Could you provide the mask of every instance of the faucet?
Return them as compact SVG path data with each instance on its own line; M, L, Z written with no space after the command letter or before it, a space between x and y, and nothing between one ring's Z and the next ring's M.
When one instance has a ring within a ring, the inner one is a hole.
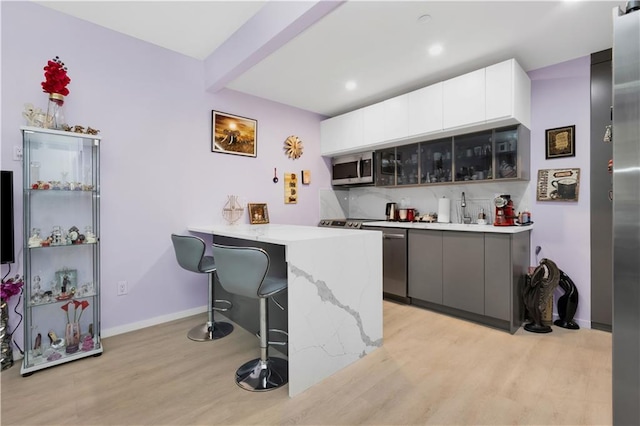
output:
M461 205L461 223L468 224L472 223L471 222L471 217L467 215L467 211L466 208L467 206L466 201L465 192L462 192Z

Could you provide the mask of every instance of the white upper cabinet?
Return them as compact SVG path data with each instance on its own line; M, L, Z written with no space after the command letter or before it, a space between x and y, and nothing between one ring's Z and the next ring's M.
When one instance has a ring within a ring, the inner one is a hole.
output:
M486 69L486 121L489 122L511 119L515 122L523 123L525 127L530 128L530 98L531 86L530 79L515 60L511 59L488 67Z
M443 83L441 82L409 93L408 96L408 130L410 136L442 131L443 127L443 113L442 108L443 104Z
M443 88L443 128L448 129L471 125L485 121L486 100L485 77L485 68L445 81Z
M391 140L405 138L409 135L409 97L407 93L387 100L383 102L384 116L384 140Z
M363 110L360 109L325 120L321 122L321 155L331 155L349 151L360 147L364 144L363 121Z
M335 155L397 145L396 142L417 142L515 124L522 124L529 129L531 124L531 80L514 59L506 61L469 73L323 121L321 125L321 155Z
M363 114L363 122L364 144L373 144L385 141L384 128L384 108L383 101L375 104L362 108Z

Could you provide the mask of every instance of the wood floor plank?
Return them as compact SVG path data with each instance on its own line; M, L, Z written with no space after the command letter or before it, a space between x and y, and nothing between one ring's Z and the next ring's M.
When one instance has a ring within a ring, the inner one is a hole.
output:
M36 372L30 377L20 377L18 365L1 372L1 425L286 425L324 424L339 425L363 424L380 425L607 425L612 423L611 384L611 334L595 330L566 330L556 327L551 334L533 334L520 329L514 335L419 308L384 301L384 346L294 398L289 398L287 387L264 393L253 393L242 390L234 383L234 372L238 366L259 355L258 342L253 335L238 327L231 335L213 342L192 342L186 336L187 330L206 319L204 314L104 339L104 354Z

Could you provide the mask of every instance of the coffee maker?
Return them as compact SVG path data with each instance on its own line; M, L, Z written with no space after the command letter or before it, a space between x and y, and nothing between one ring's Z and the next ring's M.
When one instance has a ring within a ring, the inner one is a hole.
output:
M514 213L513 202L510 197L510 195L499 195L494 199L495 211L495 215L494 226L515 226L515 217Z

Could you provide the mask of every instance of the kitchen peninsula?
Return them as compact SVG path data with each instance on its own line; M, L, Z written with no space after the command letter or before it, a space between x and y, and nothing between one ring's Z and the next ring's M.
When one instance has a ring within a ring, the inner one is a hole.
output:
M382 240L380 231L350 230L304 226L271 224L259 225L218 225L188 226L189 232L212 235L214 242L222 244L262 247L270 254L271 262L269 273L288 279L287 301L288 352L289 372L289 396L294 396L382 346Z

